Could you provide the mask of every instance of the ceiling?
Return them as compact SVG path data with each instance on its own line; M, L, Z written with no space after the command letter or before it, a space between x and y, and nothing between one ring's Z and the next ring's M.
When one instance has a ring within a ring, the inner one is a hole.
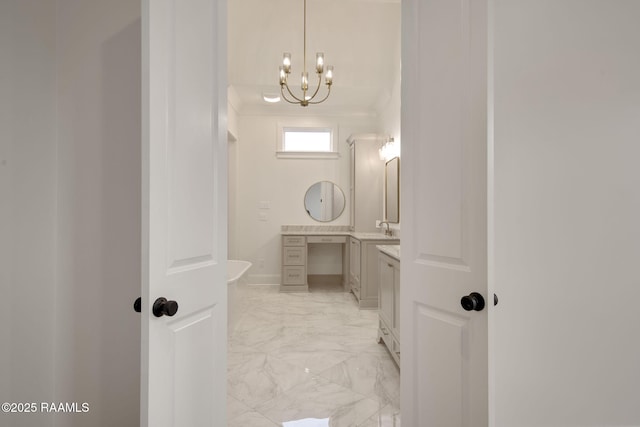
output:
M325 64L334 66L334 81L329 99L325 103L304 108L286 103L268 104L262 99L262 93L279 93L278 68L281 64L283 51L290 52L292 57L292 73L289 81L298 89L303 55L303 0L228 0L228 76L231 100L240 113L267 112L278 114L312 110L322 114L373 115L390 97L391 91L400 69L400 0L307 0L307 68L313 70L316 51L324 52ZM315 89L316 77L310 72L310 87Z

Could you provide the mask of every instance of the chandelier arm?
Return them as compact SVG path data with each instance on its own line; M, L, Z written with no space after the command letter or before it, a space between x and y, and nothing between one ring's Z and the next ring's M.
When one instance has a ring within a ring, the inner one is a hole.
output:
M323 102L329 97L331 90L331 85L328 85L328 91L326 95L322 100L313 102L309 102L309 104L313 104L313 105L322 103Z
M293 98L299 102L302 102L303 100L294 95L292 91L290 89L287 83L285 83L284 86L286 87L287 91L290 95Z
M315 98L316 95L318 94L320 86L321 86L321 82L322 78L320 73L318 73L318 84L314 92L310 97L308 100L310 101Z
M290 90L288 86L289 85L284 84L286 85L281 85L281 90L282 98L287 102L293 104L298 104L302 101L296 97ZM284 86L286 86L289 93L296 101L293 101L289 100L285 94L284 90Z

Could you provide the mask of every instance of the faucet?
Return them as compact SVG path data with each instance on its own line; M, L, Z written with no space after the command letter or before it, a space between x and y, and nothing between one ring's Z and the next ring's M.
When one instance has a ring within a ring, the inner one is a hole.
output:
M384 234L388 236L392 236L392 231L390 228L390 226L389 221L385 220L381 221L380 221L379 225L382 227L383 224L387 224L385 225L387 226L385 231Z

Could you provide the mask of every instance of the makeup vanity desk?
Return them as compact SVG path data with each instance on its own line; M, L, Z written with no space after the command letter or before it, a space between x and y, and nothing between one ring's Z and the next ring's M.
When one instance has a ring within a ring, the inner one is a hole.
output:
M388 245L399 244L399 239L382 233L362 232L353 232L348 230L348 226L283 226L281 234L282 242L282 262L280 292L307 292L310 284L325 281L340 281L345 291L353 293L362 309L376 309L378 305L378 251L375 245ZM342 246L342 275L308 275L309 244L338 244Z

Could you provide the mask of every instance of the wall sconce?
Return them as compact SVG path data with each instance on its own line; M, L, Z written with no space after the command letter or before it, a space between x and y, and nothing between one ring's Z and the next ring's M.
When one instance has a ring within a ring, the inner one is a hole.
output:
M385 143L380 147L379 151L380 159L386 161L396 157L400 157L400 142L395 142L393 137L389 137Z

